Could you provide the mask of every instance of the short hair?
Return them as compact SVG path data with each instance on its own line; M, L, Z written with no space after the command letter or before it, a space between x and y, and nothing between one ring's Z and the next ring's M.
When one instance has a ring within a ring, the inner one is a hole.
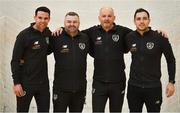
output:
M142 8L140 8L136 10L134 14L134 20L135 18L137 13L143 12L147 13L149 19L150 17L150 15L148 11Z
M68 16L75 16L79 17L79 15L75 12L68 12L65 16L65 17Z
M40 11L47 12L49 15L50 17L50 12L49 8L48 8L44 6L40 6L42 7L38 7L35 11L35 17L37 15L38 11Z

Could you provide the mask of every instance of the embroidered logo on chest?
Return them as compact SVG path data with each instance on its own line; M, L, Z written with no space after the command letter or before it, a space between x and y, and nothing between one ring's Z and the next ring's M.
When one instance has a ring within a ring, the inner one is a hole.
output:
M62 48L60 52L62 53L66 53L70 51L69 50L68 45L62 45Z
M137 51L136 43L135 43L131 45L131 47L130 51L132 52Z
M49 37L44 38L46 39L46 43L49 44Z
M114 34L113 36L112 34L112 39L114 42L118 42L119 40L119 35Z
M84 50L86 46L85 43L79 43L79 48L82 50Z
M97 45L102 45L102 37L97 37L95 43Z
M41 47L39 43L39 41L35 41L32 46L32 49L40 49Z
M147 42L146 45L147 49L153 49L154 45L154 43L152 42Z

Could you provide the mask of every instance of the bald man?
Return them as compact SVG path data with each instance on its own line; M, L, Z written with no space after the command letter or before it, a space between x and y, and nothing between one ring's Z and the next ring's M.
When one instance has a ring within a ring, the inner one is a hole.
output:
M109 99L109 108L110 112L121 112L123 103L125 90L126 82L126 78L124 70L125 69L124 56L123 56L126 51L126 46L124 45L125 37L131 30L131 29L118 25L114 24L115 19L114 10L110 7L102 7L99 13L99 17L100 25L94 26L88 29L82 31L84 32L89 36L91 44L90 46L91 50L89 54L94 58L94 68L92 96L92 102L93 112L104 112L107 99Z

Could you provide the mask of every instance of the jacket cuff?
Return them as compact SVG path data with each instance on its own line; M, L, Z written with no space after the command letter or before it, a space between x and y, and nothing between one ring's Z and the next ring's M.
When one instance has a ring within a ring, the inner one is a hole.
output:
M175 84L175 80L169 80L169 83Z
M13 79L13 81L14 85L19 84L21 83L19 79L15 78L17 79Z

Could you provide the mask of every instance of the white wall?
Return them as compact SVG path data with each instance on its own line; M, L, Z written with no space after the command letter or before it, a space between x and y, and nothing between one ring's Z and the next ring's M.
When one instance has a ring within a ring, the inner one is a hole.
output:
M80 29L84 29L99 23L97 18L98 14L98 10L105 5L109 5L113 7L115 11L116 17L116 23L125 26L135 29L133 22L133 15L135 10L140 7L147 9L150 13L151 17L151 24L153 29L163 29L168 31L169 39L172 44L174 52L176 59L177 68L176 77L176 92L174 96L170 98L166 98L164 90L168 80L166 62L163 56L162 63L162 71L163 97L162 112L180 112L180 106L179 108L180 100L180 77L178 76L180 73L180 67L179 69L180 62L179 57L180 59L180 38L179 40L180 34L179 35L180 29L179 30L180 20L180 0L37 0L0 0L0 56L0 112L11 112L15 111L16 102L15 101L15 97L12 90L12 81L10 67L10 63L12 52L13 47L16 35L22 30L28 26L33 20L34 12L37 7L43 5L49 7L51 10L51 21L49 27L53 30L59 26L63 26L63 22L64 16L68 11L76 11L80 16L81 20L81 24ZM88 70L87 74L88 82L87 98L85 107L83 112L91 112L91 90L93 67L93 59L88 56ZM53 75L54 60L52 55L48 56L49 64L49 72L50 84L52 87ZM130 60L130 54L126 55L126 63L127 67L126 69L128 79ZM128 112L127 100L125 96L125 102L123 108L123 112ZM36 111L36 106L34 100L31 105L30 111ZM52 102L51 104L51 111L52 109Z
M2 74L3 76L2 71L2 65L0 65L0 91L3 92L3 83L4 85L3 80ZM3 35L5 34L1 31L4 31L2 30L4 22L4 19L1 15L0 19L1 23L0 24L0 37L5 37ZM3 107L2 109L3 103L2 97L3 97L2 93L0 93L0 94L0 111L2 111ZM2 44L0 44L0 52L2 49ZM2 58L2 57L0 54L0 59L3 59ZM2 61L0 60L0 64L2 64ZM0 40L0 42L1 42L1 41Z

